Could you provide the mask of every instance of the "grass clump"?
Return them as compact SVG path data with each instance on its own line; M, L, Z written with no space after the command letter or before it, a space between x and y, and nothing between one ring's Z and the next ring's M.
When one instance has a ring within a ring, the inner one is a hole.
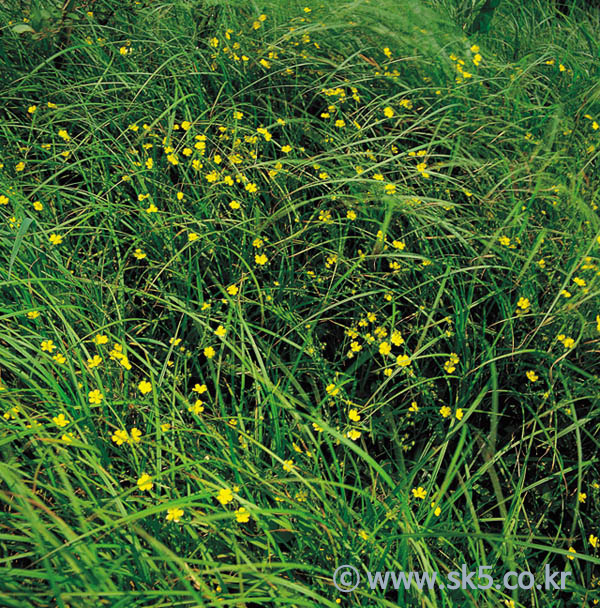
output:
M600 334L599 108L597 10L575 4L568 15L557 16L550 1L499 3L487 32L465 36L478 12L458 0L375 2L133 2L100 1L55 12L0 2L2 73L0 200L0 340L2 605L10 606L393 606L588 606L598 600L597 579L600 500L598 346ZM496 583L508 570L533 572L542 589L371 589L365 583L347 595L334 587L331 574L341 564L354 564L361 573L389 570L438 572L491 566ZM544 589L544 567L572 572L563 591Z

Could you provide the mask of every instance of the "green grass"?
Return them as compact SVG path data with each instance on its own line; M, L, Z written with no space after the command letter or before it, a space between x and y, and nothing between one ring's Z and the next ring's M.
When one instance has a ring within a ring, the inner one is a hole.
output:
M0 3L0 90L0 410L0 605L9 607L318 606L594 606L598 591L600 490L600 214L599 10L576 1L568 16L557 16L550 0L502 0L487 31L466 37L483 3L460 0L251 1L188 0L69 3L64 12L35 2ZM366 570L447 572L489 566L496 581L508 570L530 570L541 583L545 567L573 572L565 590L370 590L366 583L347 595L335 589L331 574L342 563Z

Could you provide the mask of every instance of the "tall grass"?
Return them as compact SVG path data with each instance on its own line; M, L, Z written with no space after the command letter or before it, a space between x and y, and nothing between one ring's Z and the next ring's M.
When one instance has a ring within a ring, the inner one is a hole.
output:
M199 1L129 2L99 1L43 14L38 3L1 4L0 351L1 604L8 607L169 606L591 606L600 599L597 586L600 499L599 442L600 235L598 154L600 149L598 10L576 2L569 15L556 15L553 1L500 2L487 32L466 36L483 4L453 0L418 1L252 2ZM497 582L507 570L530 570L542 589L371 590L364 584L348 595L335 588L331 575L340 564L353 564L363 573L379 570L447 572L489 565ZM562 592L543 589L544 566L573 573Z

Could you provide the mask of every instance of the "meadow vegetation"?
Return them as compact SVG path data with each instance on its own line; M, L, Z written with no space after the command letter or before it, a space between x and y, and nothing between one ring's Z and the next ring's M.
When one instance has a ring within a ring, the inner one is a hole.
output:
M567 15L557 14L551 0L503 0L482 27L478 23L482 3L463 0L165 0L65 2L32 2L0 2L0 604L7 607L408 606L594 606L600 601L600 376L600 40L600 10L575 1ZM493 575L529 569L539 583L545 567L572 572L566 590L371 590L363 585L347 595L334 588L331 573L343 563L367 570L447 572L490 565Z

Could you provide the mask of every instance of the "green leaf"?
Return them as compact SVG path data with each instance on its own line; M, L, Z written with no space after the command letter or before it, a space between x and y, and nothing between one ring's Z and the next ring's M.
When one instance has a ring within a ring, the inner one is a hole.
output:
M14 33L21 34L27 32L31 33L36 31L32 28L32 27L26 24L18 24L12 27L12 29Z
M15 260L21 245L23 239L27 231L34 220L30 218L25 218L21 224L18 231L13 245L9 262L8 273L8 277L10 277L13 264Z

